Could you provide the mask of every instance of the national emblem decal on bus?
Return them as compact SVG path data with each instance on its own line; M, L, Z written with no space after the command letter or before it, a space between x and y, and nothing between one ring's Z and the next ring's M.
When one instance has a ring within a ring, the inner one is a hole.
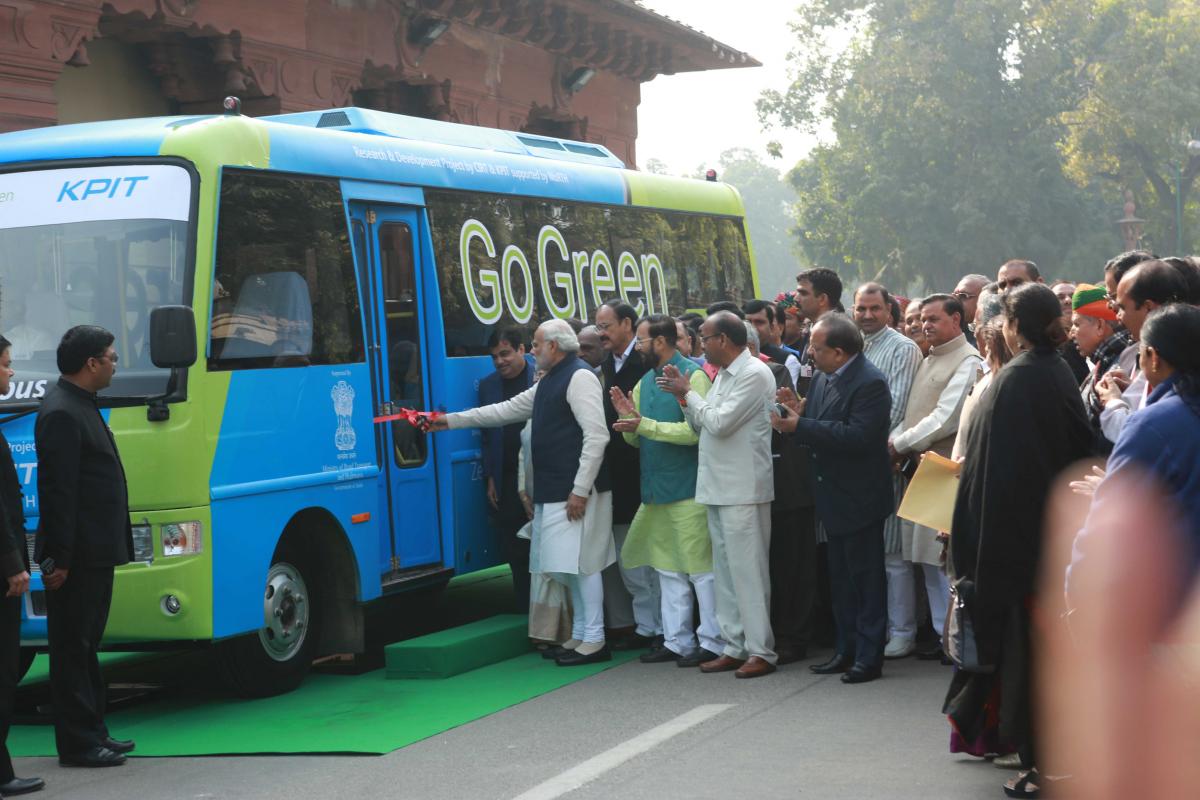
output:
M335 415L337 416L337 427L334 438L336 448L340 451L354 450L356 443L356 434L351 423L355 393L354 388L344 380L340 380L332 388L331 395Z

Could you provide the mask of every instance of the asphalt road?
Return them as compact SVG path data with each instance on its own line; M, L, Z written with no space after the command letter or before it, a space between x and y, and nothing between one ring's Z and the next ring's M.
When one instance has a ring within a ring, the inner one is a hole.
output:
M977 759L948 754L949 728L939 711L950 674L948 666L911 659L887 662L882 680L858 686L843 685L836 676L813 676L806 667L827 655L818 651L810 661L784 666L776 674L748 681L660 664L628 663L384 756L279 756L134 758L122 767L101 770L63 769L51 758L16 759L17 774L45 777L48 790L30 797L90 800L181 800L195 798L251 798L255 800L298 800L311 797L536 800L607 798L660 800L752 797L955 800L1003 797L1001 785L1011 775ZM371 630L386 642L458 625L508 609L512 587L507 575L481 574L455 582L443 593L410 594L371 608ZM208 683L214 673L208 652L169 656L106 671L107 677L130 681Z
M102 770L63 769L52 759L18 759L18 775L43 775L50 785L39 797L117 800L164 798L245 798L291 800L312 797L395 798L619 798L623 799L764 797L771 798L996 798L1008 774L980 761L947 753L948 727L939 710L950 668L910 659L888 663L883 680L849 687L832 677L811 676L804 663L786 666L773 676L747 681L664 665L626 664L385 756L231 757L133 759L124 767Z

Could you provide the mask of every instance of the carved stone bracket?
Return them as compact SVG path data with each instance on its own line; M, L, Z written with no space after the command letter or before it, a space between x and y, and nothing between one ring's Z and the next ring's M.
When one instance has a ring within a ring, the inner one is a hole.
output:
M55 18L51 23L51 30L50 53L52 59L66 63L75 57L84 46L85 41L95 35L95 28L88 29L74 22ZM86 50L83 50L82 60L86 62Z

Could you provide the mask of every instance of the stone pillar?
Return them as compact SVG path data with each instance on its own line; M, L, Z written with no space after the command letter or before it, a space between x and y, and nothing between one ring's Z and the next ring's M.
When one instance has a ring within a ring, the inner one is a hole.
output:
M54 93L54 84L66 65L81 66L87 64L86 41L95 35L99 11L66 6L21 3L17 4L0 4L0 132L52 125L57 122L57 104Z

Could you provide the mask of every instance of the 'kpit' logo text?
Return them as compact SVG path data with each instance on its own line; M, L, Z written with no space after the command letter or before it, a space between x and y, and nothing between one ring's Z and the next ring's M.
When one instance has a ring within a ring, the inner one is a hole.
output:
M127 176L112 178L94 178L89 180L65 181L62 186L57 202L82 202L94 197L105 199L111 199L120 197L131 198L138 187L140 182L148 180L150 176Z

